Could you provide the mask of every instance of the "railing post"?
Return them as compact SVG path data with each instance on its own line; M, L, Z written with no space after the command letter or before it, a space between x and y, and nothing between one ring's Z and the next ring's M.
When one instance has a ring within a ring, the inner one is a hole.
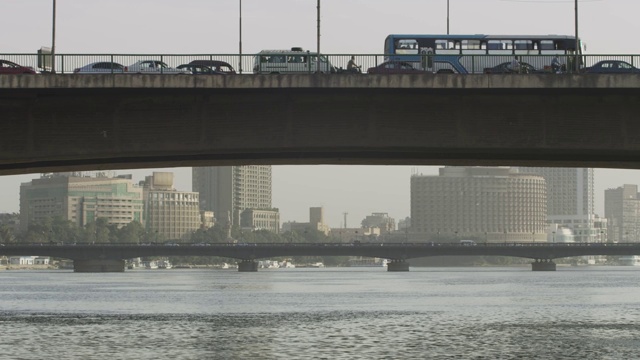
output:
M162 55L160 55L160 61L163 62L164 62L163 60L164 56ZM160 70L161 74L163 74L163 72L164 68L162 66Z
M472 74L475 74L476 73L475 68L475 61L476 55L472 55Z
M115 73L114 72L113 68L114 66L113 55L110 56L111 66L111 74Z

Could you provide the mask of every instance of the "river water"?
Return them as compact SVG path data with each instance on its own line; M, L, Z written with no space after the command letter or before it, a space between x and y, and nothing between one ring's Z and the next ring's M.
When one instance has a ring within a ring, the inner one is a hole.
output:
M289 269L262 270L257 273L241 273L231 270L138 270L121 273L90 274L65 271L0 271L0 359L424 359L635 359L640 357L640 269L631 267L559 267L557 272L533 272L527 267L517 268L413 268L407 273L388 273L383 268Z

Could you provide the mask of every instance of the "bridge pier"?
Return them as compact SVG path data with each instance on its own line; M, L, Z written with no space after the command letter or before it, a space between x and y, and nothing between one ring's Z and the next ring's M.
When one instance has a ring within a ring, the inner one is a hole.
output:
M253 260L245 260L243 259L237 263L238 265L238 271L241 272L257 272L258 270L258 262L257 262Z
M83 259L81 260L73 260L74 272L80 272L84 273L95 272L125 272L125 260L117 259Z
M409 262L408 262L404 260L398 260L392 259L387 262L387 271L399 272L400 271L409 271Z
M532 264L532 271L556 271L556 264L550 259L535 259L535 260Z

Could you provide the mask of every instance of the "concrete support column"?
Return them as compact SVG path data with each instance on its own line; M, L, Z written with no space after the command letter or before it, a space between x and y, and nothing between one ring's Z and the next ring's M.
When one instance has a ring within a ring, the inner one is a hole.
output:
M532 271L556 271L556 264L550 259L536 259L532 264Z
M404 260L395 260L393 259L387 262L387 270L390 271L409 271L409 262L408 262Z
M125 272L125 260L115 259L84 259L82 260L73 260L74 268L74 272Z
M238 265L238 271L241 272L257 272L258 270L258 262L251 260L242 260L237 263Z

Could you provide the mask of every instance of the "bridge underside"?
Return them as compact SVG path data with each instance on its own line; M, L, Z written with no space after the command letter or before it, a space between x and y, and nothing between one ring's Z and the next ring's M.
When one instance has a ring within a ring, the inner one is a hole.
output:
M153 89L0 89L0 174L98 169L255 164L518 165L640 168L640 123L636 120L640 109L640 89L525 89L335 88L195 89Z
M85 259L81 260L77 259L73 261L74 268L74 272L125 272L125 260L115 259Z

